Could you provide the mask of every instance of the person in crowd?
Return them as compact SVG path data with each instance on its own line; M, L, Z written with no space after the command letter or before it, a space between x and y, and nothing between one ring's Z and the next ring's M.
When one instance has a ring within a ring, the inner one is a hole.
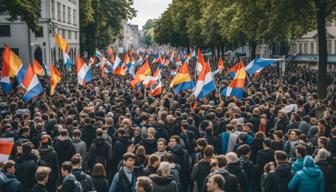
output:
M147 166L144 170L145 175L148 176L152 174L155 174L156 173L158 168L159 168L161 159L160 158L158 155L153 154L149 156Z
M93 182L94 187L97 192L107 192L109 188L109 183L108 181L106 172L104 167L103 164L99 163L96 163L93 168L91 174L92 184Z
M152 127L151 127L147 129L147 138L143 139L142 140L139 144L145 147L146 152L149 154L151 154L155 152L157 148L156 145L155 133L155 129Z
M54 144L54 148L58 155L59 165L60 165L65 161L70 161L72 156L75 155L76 151L74 146L72 143L72 142L68 136L68 132L66 129L62 129L61 131L60 129L60 134L57 140Z
M81 155L82 159L82 167L85 168L86 168L87 156L87 150L86 143L81 139L82 135L80 129L74 129L73 132L73 137L72 142L75 148L76 153L79 153Z
M299 142L298 137L299 137L298 135L298 131L294 129L290 130L289 129L288 135L289 133L289 139L285 142L284 147L284 149L283 150L288 154L289 158L294 158L295 156L295 147L298 142Z
M167 149L168 145L167 144L167 140L166 140L163 138L159 138L157 141L157 150L154 154L158 155L162 161L163 159L163 157L168 153Z
M61 174L63 178L62 183L62 184L57 188L63 192L76 192L83 191L80 182L77 181L75 176L71 173L72 169L72 164L70 161L66 161L62 163L61 168Z
M334 171L332 166L329 164L328 160L330 157L330 152L325 149L320 149L314 159L315 161L315 163L320 169L323 173L325 181L324 184L325 192L330 192L335 191L335 183L336 175Z
M245 172L248 179L248 183L247 187L248 187L247 191L255 191L260 188L257 185L259 178L257 167L250 159L251 152L250 147L250 146L246 144L242 144L244 145L239 146L237 150L237 151L239 155L239 160L242 167Z
M246 174L244 170L243 170L239 160L237 154L233 152L232 152L225 154L228 163L227 164L226 168L228 172L236 176L238 183L240 192L241 191L246 191L248 188L248 182Z
M92 180L90 176L84 172L81 166L82 162L82 159L79 153L76 153L71 159L72 167L71 174L73 174L78 182L81 184L83 192L87 192L94 191L94 186L92 182Z
M295 152L296 160L292 165L292 170L295 174L298 171L302 170L303 166L304 157L306 156L306 150L305 146L304 146L300 144L299 143L296 147Z
M41 166L37 168L35 176L36 176L36 180L37 184L33 185L35 186L28 192L48 192L47 186L49 175L51 171L52 170L48 167L45 167Z
M223 154L234 151L234 147L237 141L238 137L238 136L234 131L234 126L230 124L229 124L227 125L226 126L226 132L221 133L218 137L219 143L219 153L222 154Z
M156 174L150 176L148 177L152 180L153 186L153 191L162 192L168 191L171 192L178 192L178 186L176 182L171 175L171 173L170 164L167 162L162 162L159 167Z
M261 180L260 178L261 182L261 186L260 188L262 192L264 192L265 179L267 178L269 174L274 172L275 168L275 164L274 162L271 162L267 163L264 167L264 171L262 175L261 176Z
M141 176L142 177L138 177L136 183L136 192L152 192L153 190L153 184L151 179L150 178Z
M15 161L11 160L10 160L6 162L5 161L3 168L4 173L7 178L6 184L2 187L1 188L3 191L8 192L6 191L19 192L24 192L23 189L22 183L18 180L15 174L16 171L15 166Z
M215 175L211 175L208 180L207 185L207 191L210 192L222 192L225 190L223 190L225 182L225 180L222 175L218 174L213 174Z

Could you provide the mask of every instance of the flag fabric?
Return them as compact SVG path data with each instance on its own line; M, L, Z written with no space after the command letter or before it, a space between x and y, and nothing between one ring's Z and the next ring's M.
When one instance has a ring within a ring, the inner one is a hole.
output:
M122 75L122 76L126 75L126 65L130 62L129 57L127 52L124 57L124 61L119 62L119 64L114 68L113 73L113 74L118 75Z
M50 66L50 82L51 86L50 91L50 95L54 95L55 89L57 84L61 79L61 75L60 73L52 63Z
M143 57L140 53L138 56L138 60L136 62L136 66L140 66L143 62Z
M152 97L160 95L162 93L162 89L161 76L159 68L158 70L157 68L158 74L156 74L157 78L156 84L154 84L153 88L150 93Z
M203 65L205 62L202 54L199 48L198 50L197 58L196 69L196 75L200 74L200 73L202 70Z
M236 73L239 69L244 68L244 65L242 60L240 60L240 62L231 67L226 73L227 76L228 74L231 78L232 79L235 77Z
M8 138L0 138L0 163L4 163L4 162L8 161L9 157L12 152L12 151L14 144L14 138L12 137Z
M131 86L134 88L136 88L145 78L151 74L151 69L149 64L147 60L137 71L135 75L133 80L131 82Z
M45 70L39 62L35 59L34 60L32 66L33 67L33 71L39 76L43 76L47 75L46 71Z
M27 69L27 67L23 64L21 60L10 47L6 46L5 45L3 52L2 59L3 61L2 66L1 81L1 85L3 89L6 94L10 92L12 87L11 86L10 78L12 77L16 77L18 84L21 84L25 76Z
M197 62L202 62L199 64L202 64L202 68L198 77L194 91L194 95L199 99L201 99L206 96L213 91L216 90L215 82L214 82L210 67L209 63L205 63L203 59L199 60L198 58L199 61Z
M23 100L26 102L30 101L33 97L38 96L42 91L43 93L43 89L33 69L32 65L30 65L27 67L27 71L24 79L22 83L22 85L26 90L26 91L23 96Z
M148 76L144 79L142 84L146 87L149 87L150 86L158 83L158 79L162 78L161 77L160 69L158 66L153 76Z
M114 56L113 51L111 47L108 47L107 54L110 58L109 61L112 63L114 63Z
M100 59L104 56L103 55L97 48L95 54L98 59Z
M269 59L261 58L257 58L253 60L245 67L247 73L251 76L255 73L258 72L258 73L264 68L274 63L283 60L281 59Z
M130 61L129 65L125 67L127 67L127 74L129 74L133 76L135 75L135 66L136 64L133 54L131 54Z
M190 74L189 73L188 64L189 63L185 62L184 63L179 70L179 71L176 75L172 80L170 84L170 88L171 87L177 86L176 87L174 91L176 92L174 93L179 93L185 90L192 89L195 87L194 81L191 78Z
M182 65L182 61L181 60L180 55L178 55L175 61L175 65L178 67L180 67Z
M162 63L162 58L160 53L159 53L155 55L153 60L152 63L154 64L158 63Z
M83 86L84 85L88 82L91 81L93 75L92 71L89 67L82 59L79 54L77 56L76 67L78 83Z
M221 55L219 58L218 64L218 68L221 72L224 68L224 66L223 61Z
M63 58L64 64L68 70L72 68L71 67L73 64L71 60L69 55L65 52L63 52Z
M55 42L60 49L64 52L67 52L68 46L68 42L59 35L57 33L54 38Z
M240 100L241 99L243 98L243 90L245 82L246 75L246 71L245 67L239 68L234 78L230 83L227 88L223 89L222 93L221 91L222 96L230 96L235 97Z
M117 54L115 60L115 61L112 67L113 75L114 73L114 71L118 69L122 64L123 62Z

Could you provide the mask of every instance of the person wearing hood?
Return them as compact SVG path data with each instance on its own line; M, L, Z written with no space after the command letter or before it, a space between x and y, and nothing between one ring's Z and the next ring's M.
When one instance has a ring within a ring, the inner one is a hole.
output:
M76 151L74 145L73 146L72 142L68 136L68 132L65 128L60 131L60 135L54 145L54 148L58 155L59 161L59 165L60 165L65 161L70 161L72 156L76 153Z
M91 143L88 153L88 157L87 159L88 167L91 171L92 170L95 164L98 163L102 163L107 171L108 169L109 171L109 166L112 159L112 147L103 137L103 130L100 128L99 127L96 131L96 139L93 140L92 145Z
M210 172L210 161L214 154L214 150L213 146L209 145L205 147L204 152L204 158L203 158L195 164L192 170L191 175L191 180L196 181L197 185L197 190L200 191L201 191L203 182L204 180Z
M146 152L147 154L151 154L155 152L157 147L156 147L155 130L155 129L151 127L147 129L147 138L142 140L139 144L145 147Z
M62 163L61 168L61 174L63 178L62 183L62 185L58 187L59 190L63 192L67 192L82 191L82 187L80 183L77 181L75 176L71 173L72 169L72 164L70 161L66 161Z
M50 146L50 143L51 139L49 135L42 135L41 140L41 144L38 149L42 162L43 160L46 164L51 170L50 174L46 188L49 190L47 191L55 191L56 187L56 183L58 179L59 175L59 168L58 155L54 149L54 148Z
M291 179L293 174L291 170L291 166L289 162L288 161L288 155L283 151L276 151L275 154L275 161L277 165L274 172L270 172L265 179L265 182L263 183L264 187L264 192L289 192L287 185L290 180Z
M94 191L94 186L92 180L90 176L84 172L81 166L81 162L82 160L80 154L76 153L71 159L72 167L71 173L76 177L76 180L80 182L82 187L83 192L87 192Z
M248 187L247 185L248 185L247 177L245 172L242 168L240 162L236 153L232 152L225 154L228 163L226 169L226 170L237 177L240 191L246 191Z
M126 133L125 129L123 128L119 128L116 133L116 141L113 147L113 157L112 155L113 160L112 162L113 172L114 174L117 170L117 168L119 163L122 159L123 155L127 152L129 145L131 145L131 142L129 138L125 135Z
M0 188L5 191L18 192L23 192L23 188L22 184L17 178L15 174L16 170L15 169L15 162L12 160L6 161L3 167L3 171L0 170L1 174L2 173L6 175L2 178L7 178L7 180L3 187L2 185Z
M79 153L81 155L82 159L82 167L85 168L86 168L87 153L87 149L86 144L81 138L82 135L80 130L79 129L75 129L73 132L73 138L72 142L75 148L76 153Z
M302 170L303 166L304 157L306 156L306 149L305 147L301 145L297 145L296 148L295 152L296 156L296 160L292 165L292 171L295 173L301 170Z
M178 192L178 186L176 182L170 174L171 170L170 165L168 162L162 162L159 167L157 174L149 176L153 183L153 191L158 192Z
M335 188L335 184L336 176L332 166L328 163L327 159L329 158L330 154L330 152L325 149L320 149L315 157L315 161L316 165L320 168L323 173L325 180L325 192L334 192Z
M304 165L303 169L295 173L294 177L292 178L288 184L288 189L290 190L294 190L297 192L324 192L324 178L323 173L319 168L315 166L314 159L310 156L306 156L304 159Z

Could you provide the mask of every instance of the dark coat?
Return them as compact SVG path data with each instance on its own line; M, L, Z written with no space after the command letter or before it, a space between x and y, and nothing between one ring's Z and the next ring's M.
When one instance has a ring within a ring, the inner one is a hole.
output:
M56 187L56 183L58 179L59 175L59 167L58 156L55 150L50 146L46 145L43 145L38 148L38 150L41 157L41 160L45 162L47 166L51 168L51 172L49 177L48 180L47 186L48 191L55 191Z
M157 151L156 139L150 139L152 140L146 139L142 139L142 140L139 144L143 146L144 146L146 153L147 154L151 154L155 152L156 151Z
M118 164L122 158L123 154L127 152L128 147L131 143L131 141L126 137L117 137L117 140L114 146L113 147L113 159L114 163Z
M96 191L99 192L107 192L109 188L108 181L105 177L101 176L92 176L91 179L92 177L92 181L94 185Z
M208 174L209 174L211 170L210 163L211 159L205 158L203 159L202 159L197 163L194 166L190 177L191 177L192 180L196 181L197 185L198 191L201 191L203 183Z
M35 182L35 172L37 168L37 161L36 157L32 154L26 154L28 155L23 155L19 157L20 158L16 160L16 164L15 165L16 171L15 175L16 175L18 180L22 183L23 187L23 191L27 191L33 187Z
M333 167L325 160L319 160L316 164L321 170L323 172L325 184L325 192L334 192L335 190L335 180L336 182L335 172L333 171Z
M257 156L256 162L258 166L258 169L260 174L263 173L264 166L269 162L274 162L274 150L272 149L266 149L258 151Z
M47 186L44 186L40 184L36 184L33 188L31 188L29 192L49 192L46 187Z
M112 147L105 139L101 138L98 138L94 140L90 147L88 152L88 156L87 161L89 170L90 169L92 169L96 163L102 163L107 170L108 170L108 166L109 164L112 159Z
M6 184L5 184L3 188L0 188L4 191L2 192L24 192L23 189L23 187L21 183L17 178L16 175L12 174L6 174L7 178L8 179Z
M225 180L224 189L224 191L229 192L239 192L238 181L235 175L234 175L230 173L226 170L225 169L222 169L214 171L215 174L219 174L223 176ZM209 176L209 174L206 179L205 179L203 183L202 192L207 192L207 184L206 186Z
M96 137L96 127L92 126L94 125L87 124L89 125L85 125L80 128L82 132L82 137L85 142L86 142L87 146L88 149L89 147L92 143L92 142Z
M240 186L240 191L246 191L248 186L248 183L246 174L244 170L243 170L239 161L238 161L228 164L226 168L228 172L236 176L238 180L239 188Z
M264 184L264 192L289 192L287 185L291 179L293 175L293 173L291 170L291 165L288 163L284 163L277 166L274 172L270 172L266 178Z
M94 189L95 189L92 181L90 176L84 172L83 171L82 169L72 169L71 173L75 176L76 180L81 184L83 191L84 192L94 191Z
M166 139L167 142L169 140L169 136L167 130L164 129L164 128L160 128L156 130L155 137L157 139L162 138Z
M150 177L153 183L153 190L151 191L160 192L178 192L178 187L176 181L175 182L171 176L167 177L155 175L150 176Z
M54 143L54 148L58 155L59 161L59 166L65 161L70 161L72 156L76 153L75 148L70 139L66 139L62 141L60 140L56 141L55 145Z

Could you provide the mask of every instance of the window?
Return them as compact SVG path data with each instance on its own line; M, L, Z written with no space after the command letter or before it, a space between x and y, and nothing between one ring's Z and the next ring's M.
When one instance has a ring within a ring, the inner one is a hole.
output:
M310 53L313 54L314 54L314 42L311 42L310 45Z
M304 52L305 54L308 53L308 43L305 42L304 45Z
M65 24L66 20L66 7L67 6L63 5L63 21Z
M299 43L298 47L299 45L299 49L298 52L301 53L302 53L302 43Z
M58 1L57 6L57 20L60 21L61 21L61 5Z
M296 54L297 52L297 43L294 43L293 46L293 54Z
M73 9L73 24L76 25L77 25L76 18L76 9Z
M35 33L35 37L43 37L43 26L39 26L39 28L37 32Z
M331 54L331 52L332 42L329 40L328 39L327 46L327 53L330 54Z
M71 24L71 18L72 20L71 13L71 9L72 8L68 7L68 23Z
M55 19L55 4L54 0L51 0L51 15L52 19Z
M10 25L0 25L0 37L10 37L11 35Z
M62 37L65 38L66 38L65 34L66 36L66 30L62 30Z
M72 31L68 31L68 39L72 39Z
M74 33L75 35L75 40L79 39L78 38L78 32L75 31Z

